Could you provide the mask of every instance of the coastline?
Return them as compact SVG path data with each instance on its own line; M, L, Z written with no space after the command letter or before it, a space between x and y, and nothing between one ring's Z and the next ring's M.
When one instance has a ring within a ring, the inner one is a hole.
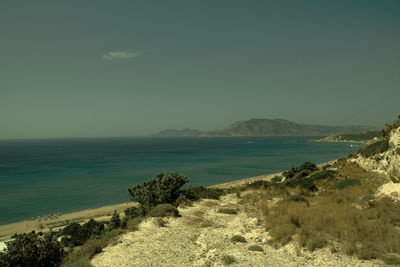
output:
M94 219L98 221L106 221L110 219L113 211L117 210L118 213L122 213L126 208L136 206L137 204L133 202L125 202L118 204L105 206L98 208L89 209L68 213L56 215L46 215L39 219L38 218L34 219L25 220L8 224L0 225L0 242L6 242L12 239L11 236L17 233L18 234L27 233L32 231L41 232L47 232L51 230L58 230L73 222L82 223L86 222L91 219ZM222 188L237 187L243 185L243 184L261 180L265 181L269 181L276 176L282 175L282 171L277 173L267 174L245 178L245 179L236 180L229 182L207 186L211 188ZM317 164L318 168L326 164L332 164L337 159Z

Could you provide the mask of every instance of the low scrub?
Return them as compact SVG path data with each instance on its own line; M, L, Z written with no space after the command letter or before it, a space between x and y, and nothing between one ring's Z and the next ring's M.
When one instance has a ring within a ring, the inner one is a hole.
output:
M76 266L76 267L81 266L91 266L90 261L95 255L99 253L108 245L116 241L119 236L126 232L121 229L116 229L111 231L106 232L99 238L95 239L91 239L86 242L81 246L73 249L64 259L61 266L65 267Z
M0 266L8 267L21 266L59 266L65 254L64 250L60 243L55 239L52 233L41 235L34 232L26 234L19 234L14 236L14 240L7 245L7 249L0 253Z
M190 200L209 199L213 199L217 200L223 195L225 195L225 191L223 189L215 188L211 188L200 186L198 187L192 187L185 189L182 190L181 194L186 198Z
M151 217L180 217L179 212L177 209L177 208L170 204L160 204L158 205L149 211L148 215Z
M323 170L321 171L316 173L310 176L310 179L313 181L315 181L330 178L330 179L335 177L335 175L339 172L332 170Z
M231 237L231 241L234 243L240 242L243 243L247 243L247 241L243 236L239 235L235 235Z
M389 140L387 137L386 139L382 139L368 145L362 148L359 152L362 156L366 157L370 157L377 154L382 153L388 150L389 148Z
M229 265L236 262L235 258L231 255L226 255L222 256L221 260L224 265Z
M341 190L351 187L355 186L359 186L361 185L361 181L359 179L351 178L346 178L348 179L338 181L333 184L330 188L330 189Z
M284 245L295 237L299 244L311 251L328 245L331 240L339 244L341 251L356 256L361 259L371 259L376 258L384 260L390 254L394 262L400 253L400 234L396 228L400 226L400 204L388 198L374 200L374 204L361 209L359 204L365 195L373 193L376 188L366 182L358 186L345 187L340 190L326 190L309 198L309 206L297 201L283 201L272 207L263 207L264 222L272 237L271 244L277 247Z
M177 172L170 173L162 173L158 174L156 179L151 179L147 182L140 184L128 189L132 201L137 201L141 206L147 210L149 210L159 204L170 204L174 203L181 193L180 189L184 184L188 182L187 177Z
M314 183L310 178L294 178L292 179L286 180L283 184L288 187L293 188L300 187L300 188L315 192L316 191L318 191L318 189Z
M238 212L238 210L233 208L219 208L218 211L218 213L229 214L237 214Z
M261 246L257 245L252 245L248 247L248 250L252 251L256 251L263 252L264 250Z

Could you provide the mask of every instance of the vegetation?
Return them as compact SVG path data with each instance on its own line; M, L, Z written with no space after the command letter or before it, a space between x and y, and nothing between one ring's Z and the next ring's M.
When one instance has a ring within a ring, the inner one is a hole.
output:
M334 135L334 137L336 140L345 141L356 141L354 142L361 141L359 142L365 141L369 141L375 139L373 138L378 138L382 137L382 132L380 131L364 131L366 132L358 133L354 133L344 134Z
M264 250L261 246L257 245L252 245L248 247L248 250L252 251L256 251L263 252Z
M396 229L400 224L400 203L395 202L389 198L379 199L371 198L371 194L375 192L379 184L371 181L355 179L346 179L334 184L333 189L326 189L317 194L307 196L303 195L292 195L293 200L303 200L301 201L282 201L273 206L260 203L259 207L262 211L266 228L272 236L271 244L277 247L282 246L296 237L300 245L305 247L310 251L327 246L332 242L338 243L342 252L357 256L361 259L379 258L388 262L396 262L400 249L400 234ZM261 196L259 201L263 201Z
M389 148L389 141L386 137L386 139L382 139L368 145L362 148L359 152L362 156L366 157L370 157L377 154L382 153L388 150Z
M234 243L240 242L243 243L247 243L246 239L242 236L240 235L235 235L231 237L231 241Z
M15 235L13 241L8 244L5 252L0 252L0 266L8 267L21 266L30 266L34 267L49 266L59 266L65 254L63 247L55 239L52 233L50 233L43 235L33 232L32 233Z
M153 217L180 217L179 212L176 207L170 204L160 204L158 205L149 211L148 216Z
M399 114L398 119L397 119L391 123L385 124L386 127L385 128L381 130L383 138L384 137L388 137L391 130L395 129L399 127L400 127L400 116Z
M228 214L236 214L238 213L237 209L231 208L227 208L221 207L223 208L219 208L218 211L219 213Z
M128 193L129 192L133 201L137 201L146 211L148 211L159 204L174 203L181 193L180 188L188 181L186 176L182 175L177 172L173 172L171 173L167 173L165 174L161 173L157 175L157 179L150 179L150 181L137 185L132 188L128 189Z
M236 262L235 258L231 255L226 255L222 256L222 260L221 258L223 264L225 265L229 265Z
M334 178L337 173L337 171L331 170L323 170L321 171L316 173L310 176L310 179L313 181L315 181L330 178Z
M226 194L226 193L223 189L217 188L209 188L201 186L197 187L192 187L185 189L184 188L181 192L182 196L183 196L188 199L193 201L201 199L213 199L218 200L221 196Z
M330 188L333 189L342 190L351 187L361 185L361 181L359 179L351 178L346 178L348 179L338 181L333 184Z
M72 247L78 246L83 244L91 238L96 238L102 235L104 228L104 223L96 222L93 218L86 223L81 226L81 225L77 223L73 223L64 228L58 235L63 237L61 241L63 246Z

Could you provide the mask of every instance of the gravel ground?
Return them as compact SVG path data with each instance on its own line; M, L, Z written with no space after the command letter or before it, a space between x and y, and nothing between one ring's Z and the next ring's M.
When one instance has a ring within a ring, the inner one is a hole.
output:
M263 226L258 223L256 218L252 218L239 203L239 199L233 194L222 197L220 201L204 200L197 203L192 207L178 209L183 217L164 219L168 222L163 228L158 225L157 219L153 218L147 219L140 224L138 231L128 233L121 236L119 240L105 249L93 258L92 262L94 266L114 267L119 266L226 266L228 259L235 259L229 266L362 266L385 266L381 261L362 261L346 255L330 253L328 248L318 250L313 253L296 249L294 244L290 243L280 249L276 249L268 245L269 235ZM222 206L240 210L237 214L227 214L219 213L218 209ZM230 240L233 235L242 235L248 243L234 243ZM263 248L263 252L253 252L247 248L252 245L258 245Z

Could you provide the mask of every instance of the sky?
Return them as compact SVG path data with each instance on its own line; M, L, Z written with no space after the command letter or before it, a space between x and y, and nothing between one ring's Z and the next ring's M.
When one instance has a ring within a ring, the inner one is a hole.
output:
M400 1L338 0L333 1L287 0L261 1L210 0L110 1L93 0L49 1L15 1L0 1L0 139L70 137L135 136L147 135L167 128L213 130L224 128L234 121L256 118L281 118L300 123L331 125L380 125L393 120L400 114Z

